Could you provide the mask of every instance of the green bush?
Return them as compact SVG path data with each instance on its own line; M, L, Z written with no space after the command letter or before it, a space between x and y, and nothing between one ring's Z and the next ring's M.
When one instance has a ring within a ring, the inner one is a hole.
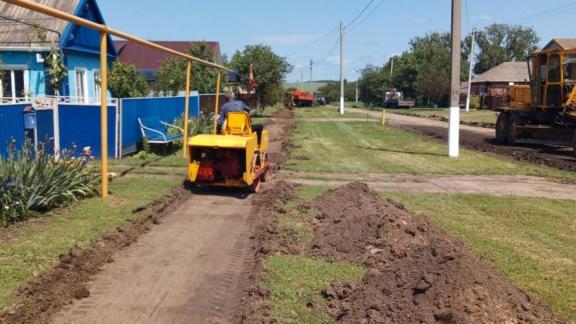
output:
M5 227L16 222L22 221L30 217L32 212L44 212L56 207L65 205L82 198L93 196L97 192L90 182L91 178L84 168L81 160L73 158L68 152L64 151L58 162L54 162L54 157L43 151L36 152L30 142L26 142L21 150L16 150L14 142L9 145L8 154L6 158L0 156L0 226Z
M211 113L207 115L201 114L200 118L190 118L189 125L189 136L192 136L200 134L208 134L212 132L214 124L214 114ZM170 124L183 128L184 123L183 118L177 118ZM178 129L173 128L169 128L168 133L172 135L175 134L180 134Z

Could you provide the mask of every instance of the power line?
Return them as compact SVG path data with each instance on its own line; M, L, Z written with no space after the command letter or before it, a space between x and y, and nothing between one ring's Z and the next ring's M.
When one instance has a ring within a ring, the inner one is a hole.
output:
M570 2L570 3L557 7L537 13L531 15L526 17L517 19L512 21L514 23L528 20L541 17L544 16L548 17L561 13L565 9L567 9L576 5L576 1L575 1Z
M284 56L286 58L291 56L303 50L308 48L322 40L326 38L338 30L338 28L335 28L320 37L309 43L291 52Z
M316 62L315 61L316 66L322 65L333 53L336 49L339 43L339 39L336 39L336 40L333 45L328 52L328 54L322 59Z
M376 0L370 0L368 3L358 15L349 23L345 26L345 29L347 29L357 21L369 8L374 2Z
M359 23L354 26L348 31L349 33L356 29L366 21L371 15L375 13L384 2L386 0L380 0L380 2L367 14Z

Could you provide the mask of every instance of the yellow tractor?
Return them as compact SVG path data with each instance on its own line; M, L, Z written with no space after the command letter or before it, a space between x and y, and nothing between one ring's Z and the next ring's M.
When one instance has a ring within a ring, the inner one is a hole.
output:
M549 49L530 54L528 65L530 80L530 86L524 85L511 86L508 91L508 102L505 106L495 109L499 112L496 127L496 139L499 144L515 145L520 143L556 145L561 146L572 146L576 156L576 49Z
M229 112L227 116L227 121L223 127L223 134L199 135L190 138L188 144L188 179L192 184L200 186L212 186L227 187L248 188L255 192L259 190L261 182L268 181L270 165L267 153L269 145L269 131L263 131L259 139L257 133L252 131L250 116L245 112Z

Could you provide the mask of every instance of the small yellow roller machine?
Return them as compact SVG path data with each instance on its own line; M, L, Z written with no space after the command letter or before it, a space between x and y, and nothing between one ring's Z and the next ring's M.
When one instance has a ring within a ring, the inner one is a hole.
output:
M259 190L261 183L268 180L270 165L267 153L269 145L269 131L263 131L260 139L252 130L250 117L247 112L229 112L227 116L227 121L224 126L222 134L204 134L191 137L188 142L188 179L192 184L200 186L212 186L227 187L248 188L255 193Z

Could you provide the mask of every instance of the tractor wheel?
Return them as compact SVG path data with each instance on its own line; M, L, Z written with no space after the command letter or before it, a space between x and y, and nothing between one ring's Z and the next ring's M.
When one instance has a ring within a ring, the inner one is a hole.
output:
M506 138L509 114L508 113L500 112L498 115L496 126L496 143L500 145L502 145L506 144Z
M509 118L508 119L506 136L506 140L507 144L512 146L516 145L517 136L518 134L517 127L523 125L521 118L516 114L511 114Z
M254 180L251 186L250 187L250 191L253 193L259 193L261 188L261 182L262 182L260 177L255 179Z
M270 172L270 168L268 166L268 168L264 173L262 176L262 182L266 182L270 181L271 176ZM264 166L265 165L269 164L269 159L267 154L265 154L264 162Z
M576 159L576 133L575 131L572 139L573 155Z

